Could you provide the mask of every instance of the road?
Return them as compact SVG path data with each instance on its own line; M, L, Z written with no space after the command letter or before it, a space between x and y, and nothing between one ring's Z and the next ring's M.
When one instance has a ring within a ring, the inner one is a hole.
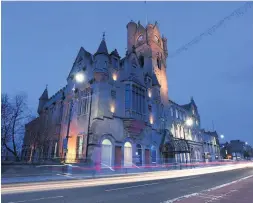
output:
M253 169L252 167L245 168L221 172L184 177L156 180L137 182L108 185L104 185L88 187L87 186L75 188L68 188L64 189L64 184L61 189L57 189L48 191L37 191L21 193L6 194L2 194L2 203L40 203L44 202L49 203L124 203L140 203L142 202L149 203L171 202L172 199L177 200L178 197L191 194L199 194L204 190L219 186L246 177L252 177L245 180L244 181L249 181L245 184L242 180L241 184L234 184L234 185L247 185L247 187L243 189L244 193L248 190L252 191L253 185ZM193 203L208 202L215 202L215 199L210 199L211 195L206 194L206 197L198 201L190 199L186 199L178 201L186 203L189 202ZM237 197L240 196L239 190L233 189L233 192L237 191ZM247 203L253 202L253 195ZM225 202L235 203L239 203L233 200ZM248 196L252 195L253 192L247 192ZM221 188L214 191L222 191ZM222 202L219 198L216 202Z

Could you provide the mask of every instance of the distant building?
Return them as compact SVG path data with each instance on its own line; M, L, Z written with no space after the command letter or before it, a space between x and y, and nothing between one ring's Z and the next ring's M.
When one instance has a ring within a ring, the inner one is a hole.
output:
M116 49L111 52L108 51L104 35L96 53L92 54L81 47L67 78L67 85L49 98L46 88L39 100L38 112L39 117L26 125L23 152L23 159L40 161L45 159L60 160L66 159L67 162L75 162L90 161L99 164L103 167L116 166L127 166L174 162L181 162L204 161L203 148L203 140L200 128L201 123L196 104L192 98L189 104L181 105L169 100L166 70L167 68L166 62L168 54L167 45L167 39L161 35L157 24L149 24L145 27L132 21L127 24L127 51L125 57L121 58ZM84 79L83 83L77 83L79 79Z
M202 133L203 138L203 142L204 156L206 161L213 161L219 159L220 159L220 150L219 141L218 137L219 137L216 131L212 132L203 130Z
M252 152L252 148L251 146L246 144L244 141L238 140L231 140L229 143L227 142L223 144L220 145L221 153L221 155L225 158L231 159L238 160L250 157L252 157L253 153Z

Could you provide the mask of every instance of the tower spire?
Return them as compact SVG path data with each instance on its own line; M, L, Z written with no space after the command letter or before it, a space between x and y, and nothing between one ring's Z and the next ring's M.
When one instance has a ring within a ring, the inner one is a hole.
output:
M105 40L105 32L103 32L102 40Z

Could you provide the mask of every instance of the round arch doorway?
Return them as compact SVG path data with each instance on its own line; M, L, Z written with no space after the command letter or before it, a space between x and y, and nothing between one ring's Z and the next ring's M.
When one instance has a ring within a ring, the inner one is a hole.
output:
M111 167L112 159L112 144L110 140L109 139L105 139L102 141L101 150L101 167Z
M126 142L124 145L124 166L132 166L132 144L130 142Z

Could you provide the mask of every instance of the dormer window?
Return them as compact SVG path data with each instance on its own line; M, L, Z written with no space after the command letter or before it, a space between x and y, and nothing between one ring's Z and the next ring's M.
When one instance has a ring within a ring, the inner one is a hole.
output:
M142 42L144 38L143 35L140 35L137 40L138 42Z

